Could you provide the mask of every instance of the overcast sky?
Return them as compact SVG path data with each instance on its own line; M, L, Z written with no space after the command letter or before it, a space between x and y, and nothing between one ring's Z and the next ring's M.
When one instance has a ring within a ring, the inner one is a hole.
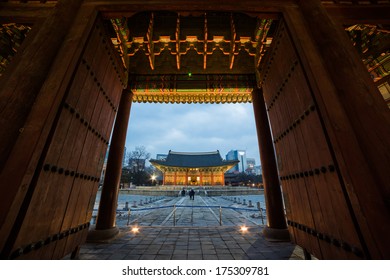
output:
M260 165L259 153L253 111L252 103L232 104L188 104L132 103L130 118L126 142L126 147L128 152L133 150L137 146L145 146L147 151L151 154L151 158L156 158L156 154L167 154L169 150L181 152L205 152L219 150L221 155L224 159L229 150L243 149L247 151L247 158L255 158L256 165Z

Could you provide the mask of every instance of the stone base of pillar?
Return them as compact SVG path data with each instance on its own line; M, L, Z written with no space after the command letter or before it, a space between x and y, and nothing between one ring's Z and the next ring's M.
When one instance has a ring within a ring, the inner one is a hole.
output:
M106 241L113 238L118 235L119 231L119 228L117 227L109 228L111 229L97 230L95 228L95 226L94 226L92 227L91 227L88 233L87 240L87 242L91 242Z
M266 240L273 242L289 242L290 240L290 236L287 228L285 229L277 229L273 228L265 227L262 232Z

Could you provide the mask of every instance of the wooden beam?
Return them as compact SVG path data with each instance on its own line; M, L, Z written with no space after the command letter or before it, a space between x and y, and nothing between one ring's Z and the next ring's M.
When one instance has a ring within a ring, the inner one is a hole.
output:
M176 25L175 37L176 43L175 41L176 47L176 60L177 70L180 70L180 15L178 14Z
M374 83L375 85L379 87L381 85L387 82L390 83L390 75L388 75L379 80Z
M89 1L89 5L96 5L105 17L114 18L133 14L138 11L172 11L193 12L216 11L225 12L242 11L252 13L263 13L265 19L269 13L270 18L275 18L275 13L280 13L286 7L295 7L297 6L294 0L286 0L280 1L264 0L260 1L256 0L244 0L238 2L234 0L226 0L222 2L218 1L198 0L191 5L188 5L189 2L177 0L169 0L145 1L140 0L130 1L126 0L106 1L93 0Z
M336 20L340 23L344 25L351 25L360 23L369 24L390 24L390 16L389 18L390 10L390 5L344 5L324 4L324 6L330 16Z
M277 14L282 12L284 8L295 7L296 3L292 0L277 1L265 0L261 1L253 0L240 1L226 0L222 3L218 1L197 0L196 5L188 5L185 1L175 0L170 1L166 0L151 1L153 2L138 0L134 1L124 0L109 1L91 0L85 0L90 5L97 6L105 18L113 18L128 17L139 11L153 10L185 11L189 12L202 11L211 11L215 10L228 12L239 11L259 16L265 19L277 19ZM333 3L325 2L323 4L328 13L342 24L348 25L360 23L381 24L390 24L390 4L375 4L374 0L372 4L361 5L357 4L346 5L335 2ZM0 2L0 23L16 22L17 23L32 23L41 18L47 17L51 12L56 4L52 2L46 3L18 3Z
M48 17L52 13L54 8L56 4L52 3L43 4L41 3L32 4L30 3L16 3L0 2L0 23L12 23L27 24L31 24L35 22L40 19Z
M236 36L237 36L236 32L235 25L233 17L232 13L230 22L231 26L231 38L230 45L229 62L230 66L228 67L231 69L233 68L234 58L235 44Z

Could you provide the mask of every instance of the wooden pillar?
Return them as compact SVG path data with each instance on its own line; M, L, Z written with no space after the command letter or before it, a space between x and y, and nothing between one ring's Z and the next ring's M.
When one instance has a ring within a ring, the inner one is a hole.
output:
M278 174L273 143L267 114L265 104L263 97L262 90L258 89L252 92L252 98L259 146L260 156L263 173L264 193L266 205L267 221L267 226L263 232L265 236L271 240L289 240L289 236L284 213L281 190L279 182Z
M188 185L188 170L187 168L186 173L185 184Z
M203 185L203 175L201 171L199 171L200 175L200 185Z
M298 1L299 9L291 8L285 10L284 17L312 88L314 97L317 103L324 128L334 155L343 189L356 229L360 234L361 243L366 245L365 252L368 258L389 258L390 247L386 237L390 232L390 212L388 207L390 199L390 175L388 168L390 161L390 116L388 108L342 26L329 17L320 0L306 1Z
M174 175L174 185L177 185L177 173L175 170Z
M214 173L215 172L211 171L211 184L213 187L214 183Z
M125 89L122 94L115 122L108 158L106 171L100 201L95 231L92 231L88 237L91 240L101 240L108 239L116 235L119 231L116 225L116 212L120 180L122 168L122 164L128 124L129 119L133 93L129 90Z

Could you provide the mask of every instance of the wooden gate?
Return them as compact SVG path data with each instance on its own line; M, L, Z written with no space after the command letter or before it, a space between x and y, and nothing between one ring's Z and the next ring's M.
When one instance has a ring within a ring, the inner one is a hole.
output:
M101 20L97 20L89 34L87 42L83 49L81 57L75 57L76 65L56 116L39 163L27 192L23 206L19 209L18 220L10 233L2 256L8 258L33 259L58 259L70 253L85 241L89 226L101 172L113 123L118 106L125 79L125 72L118 55L108 37L106 29Z
M271 125L287 217L288 228L293 241L315 256L322 259L357 259L366 257L364 247L349 199L342 184L337 163L333 154L332 146L327 138L327 133L321 119L321 115L304 70L285 25L282 21L270 52L262 71L260 82L263 89L264 97Z

